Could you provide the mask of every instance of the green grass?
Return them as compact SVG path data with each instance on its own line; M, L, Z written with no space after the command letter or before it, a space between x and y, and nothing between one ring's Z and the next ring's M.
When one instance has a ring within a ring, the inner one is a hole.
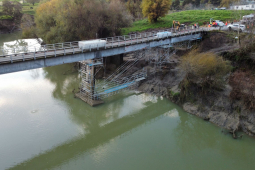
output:
M1 15L0 17L0 21L2 19L12 19L12 17L8 15Z
M29 3L25 3L23 4L22 5L22 13L31 15L35 15L35 13L36 9L39 4L40 3L35 3L34 7L33 5ZM4 14L3 15L2 8L0 5L0 19L11 19L11 17ZM30 9L30 7L33 7L33 9ZM2 0L0 0L1 3Z
M30 4L27 4L23 6L22 11L24 14L35 15L35 11L37 7L38 4L35 4L34 6ZM33 7L33 9L30 9L30 7Z
M188 11L177 12L175 13L169 14L162 18L156 23L149 23L147 19L139 20L140 21L135 21L131 27L125 28L122 29L122 35L126 35L131 32L139 32L144 31L149 29L162 28L168 28L172 27L172 24L173 20L178 21L182 24L183 23L188 25L196 23L199 23L200 26L209 23L211 17L212 18L216 20L220 20L224 22L228 20L232 21L233 20L240 19L240 15L245 15L253 13L255 11L242 11L222 10L190 10Z

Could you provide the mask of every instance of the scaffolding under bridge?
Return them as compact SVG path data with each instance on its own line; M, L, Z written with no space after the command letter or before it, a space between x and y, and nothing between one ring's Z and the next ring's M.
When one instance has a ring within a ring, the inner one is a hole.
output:
M80 62L80 76L81 80L80 85L80 91L75 95L90 105L93 106L104 103L102 99L114 95L126 89L131 88L137 85L142 80L146 79L147 75L147 71L144 69L137 71L130 75L128 71L142 59L144 59L145 55L145 50L139 51L135 52L135 57L133 60L124 62L121 66L117 68L114 72L102 81L97 84L95 77L97 73L100 69L104 68L105 66L102 59L87 60Z
M104 103L103 99L121 92L121 91L135 87L137 87L139 82L147 78L147 69L144 68L139 70L132 73L129 71L141 60L145 60L150 64L154 66L154 73L163 68L165 64L169 63L172 55L176 54L177 50L186 50L191 48L196 41L190 40L192 41L186 41L179 43L159 46L159 47L145 49L133 52L133 59L126 61L121 65L110 75L102 80L104 81L97 82L95 77L97 73L101 69L105 69L107 65L103 63L103 58L97 59L86 60L80 62L80 76L81 80L80 85L80 89L76 96L81 99L85 102L92 106L98 105Z

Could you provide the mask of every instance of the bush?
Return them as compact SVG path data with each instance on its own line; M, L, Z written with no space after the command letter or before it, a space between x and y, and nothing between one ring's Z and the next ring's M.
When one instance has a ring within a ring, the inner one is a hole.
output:
M233 88L230 94L230 98L234 100L241 100L244 102L244 106L248 109L253 110L255 110L255 77L254 73L251 72L253 71L243 71L239 70L235 72L230 76L229 83L232 87Z
M223 79L226 74L231 71L231 66L229 61L225 61L222 57L217 56L213 53L198 53L196 50L192 51L182 58L180 66L183 71L184 71L186 75L185 79L185 85L193 84L195 85L204 92L207 92L208 90L217 89L222 89L224 85L224 79Z

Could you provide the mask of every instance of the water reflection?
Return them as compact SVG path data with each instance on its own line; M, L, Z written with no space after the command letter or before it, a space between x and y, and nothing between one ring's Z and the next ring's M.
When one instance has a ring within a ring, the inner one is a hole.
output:
M131 130L136 128L156 118L165 113L170 109L169 105L163 105L162 107L155 109L155 105L153 103L160 99L141 94L141 97L131 95L132 100L142 101L132 110L132 114L128 113L121 115L122 111L121 110L127 103L127 99L120 96L117 96L116 100L104 105L93 108L89 106L79 99L73 99L72 90L78 86L78 75L75 73L64 75L62 73L67 66L50 67L44 68L45 76L49 81L55 85L55 88L52 93L55 98L65 102L69 109L70 119L83 128L84 132L78 137L58 146L44 153L38 155L9 169L50 169L58 166L78 156L83 154L93 148L100 146L109 141L113 140L117 137L123 137L123 135L129 135ZM68 67L72 67L70 64Z

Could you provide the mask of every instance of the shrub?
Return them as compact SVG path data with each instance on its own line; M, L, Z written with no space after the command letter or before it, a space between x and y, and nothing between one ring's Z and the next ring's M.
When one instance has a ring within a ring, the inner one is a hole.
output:
M199 53L195 50L193 51L192 51L182 58L180 66L183 71L185 72L186 76L185 78L187 82L184 84L194 84L198 87L201 88L202 92L205 92L209 90L216 89L221 89L224 85L224 79L223 79L226 74L231 71L231 66L229 61L225 61L222 57L217 56L213 53Z
M234 100L241 100L244 102L244 106L248 109L253 110L255 109L255 75L250 71L243 71L239 70L235 72L230 76L229 83L232 87L233 88L230 94L230 98Z

